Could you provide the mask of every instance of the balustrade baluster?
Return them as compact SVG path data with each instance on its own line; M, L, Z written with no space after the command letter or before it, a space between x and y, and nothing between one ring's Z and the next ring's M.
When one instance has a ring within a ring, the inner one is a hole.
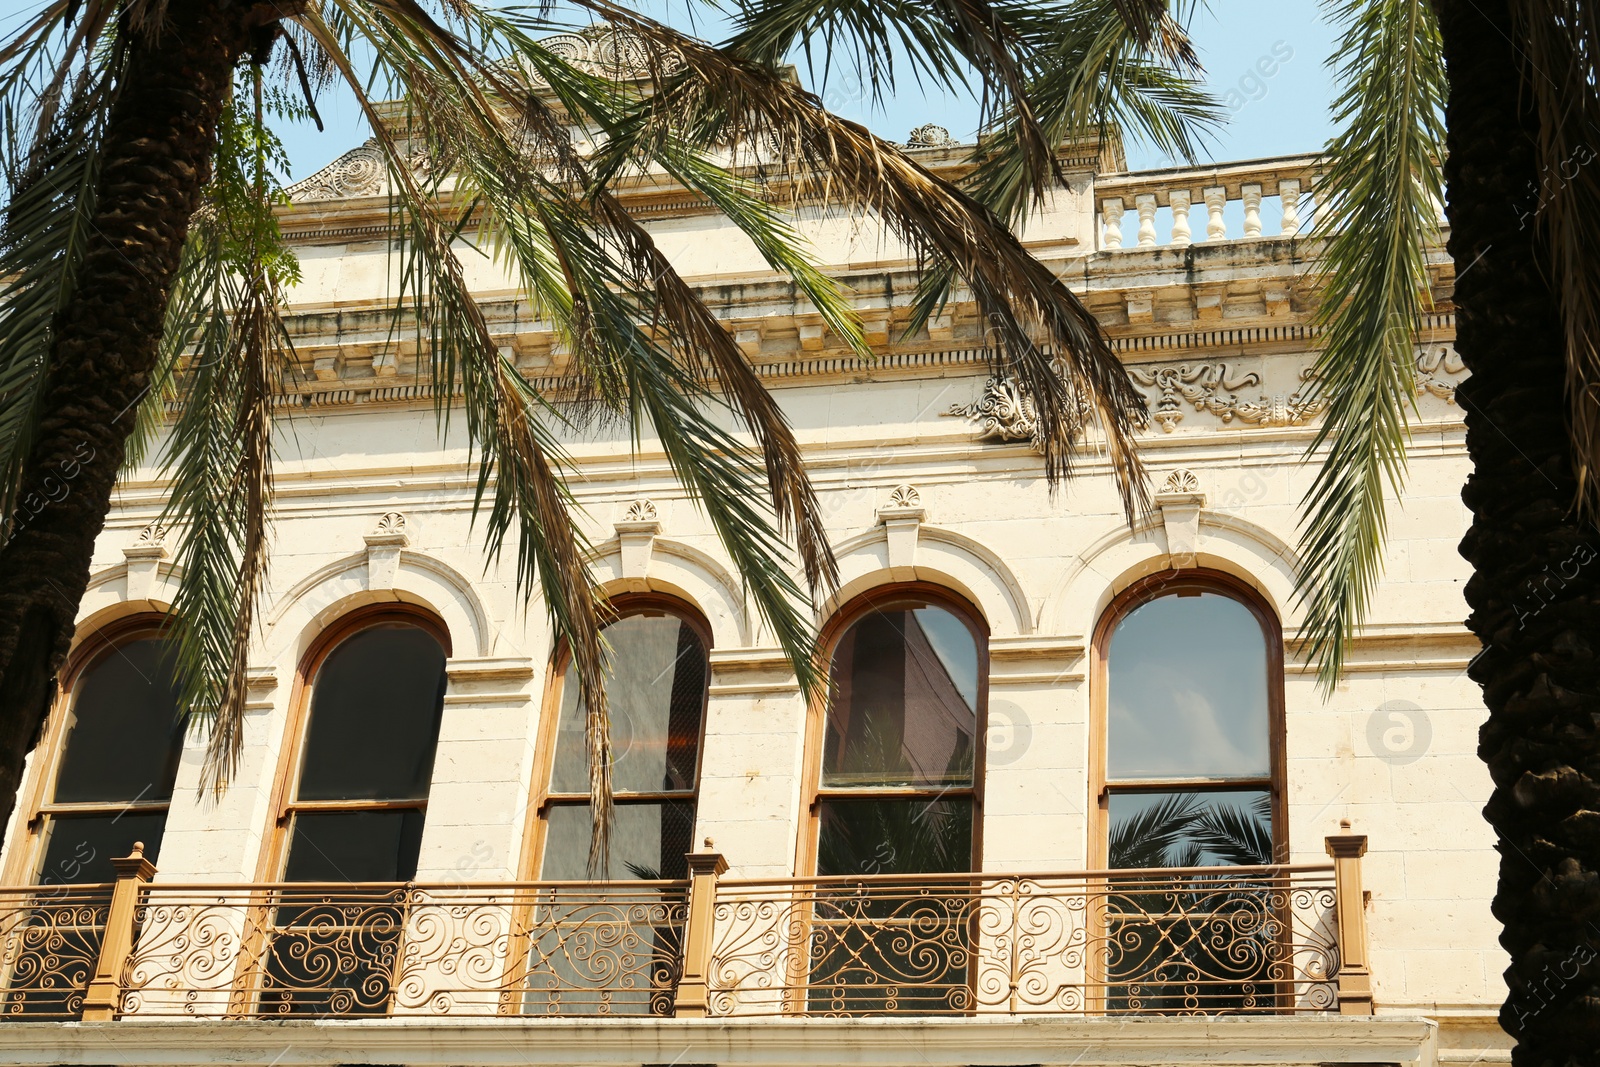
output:
M1220 241L1226 238L1226 226L1223 214L1226 201L1226 189L1221 186L1209 186L1202 191L1208 212L1207 241Z
M1135 199L1139 219L1138 234L1138 245L1142 247L1150 247L1156 244L1155 214L1157 209L1157 197L1152 194L1138 194Z
M1122 198L1111 197L1104 200L1102 204L1103 228L1102 247L1106 249L1120 249L1123 244L1121 226L1124 207Z
M1282 222L1280 234L1286 237L1297 236L1300 228L1299 201L1301 190L1301 183L1293 178L1278 181L1278 191L1282 204Z
M1244 206L1244 222L1243 229L1245 239L1255 239L1261 236L1262 226L1260 212L1263 194L1263 189L1260 183L1246 183L1241 186L1241 196Z
M1191 193L1187 190L1171 190L1169 194L1169 201L1173 214L1172 235L1171 244L1176 247L1190 246L1192 240L1191 224L1189 214L1191 207Z

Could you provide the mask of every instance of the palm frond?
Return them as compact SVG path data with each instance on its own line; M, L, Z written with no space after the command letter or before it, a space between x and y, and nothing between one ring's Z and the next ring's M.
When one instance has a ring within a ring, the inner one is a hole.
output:
M1222 804L1208 804L1193 822L1191 833L1202 848L1223 863L1236 866L1255 866L1273 863L1274 853L1271 799L1268 794L1261 794L1246 805Z
M1593 267L1594 250L1600 246L1600 222L1590 213L1600 208L1600 178L1595 167L1594 131L1600 127L1600 94L1595 81L1600 72L1600 17L1590 4L1569 0L1542 0L1510 8L1516 34L1525 46L1524 82L1538 116L1539 185L1529 190L1529 203L1522 213L1523 225L1538 225L1553 287L1558 295L1566 337L1568 425L1572 440L1572 463L1578 486L1576 506L1580 514L1591 518L1600 513L1600 284Z
M1347 643L1364 616L1382 566L1386 492L1399 492L1404 480L1409 411L1415 409L1414 335L1430 296L1424 251L1438 234L1438 205L1442 203L1443 103L1447 87L1437 26L1428 0L1343 0L1331 9L1345 29L1335 57L1337 82L1346 86L1334 107L1341 132L1327 145L1316 232L1328 242L1317 277L1323 300L1316 319L1327 331L1315 369L1315 393L1328 400L1327 416L1306 456L1327 450L1305 501L1298 597L1306 610L1302 633L1323 686L1331 688L1341 672Z
M990 327L986 340L997 371L1018 380L1037 401L1047 477L1053 485L1070 472L1082 400L1104 432L1106 449L1130 517L1148 508L1142 467L1131 438L1143 415L1144 401L1104 339L1093 316L1052 272L1030 256L1002 220L957 188L926 171L898 149L855 124L832 115L811 95L763 66L732 58L716 49L598 0L584 3L637 32L674 60L675 75L637 107L617 136L631 154L675 131L696 143L771 143L795 185L795 197L852 202L873 211L899 239L927 261L951 261ZM1034 337L1047 338L1053 357Z
M1183 848L1192 834L1192 827L1203 811L1197 796L1190 793L1174 793L1126 818L1113 822L1108 833L1108 867L1112 869L1155 868L1173 866L1174 850Z
M0 81L0 163L9 193L0 230L0 422L0 545L26 516L17 514L19 493L49 366L51 339L58 312L73 294L97 201L101 138L124 58L123 50L113 41L102 66L80 69L66 86L60 83L73 58L41 50L21 54L26 34L10 46L15 64ZM34 94L24 72L50 76L49 88ZM49 29L42 14L37 25Z

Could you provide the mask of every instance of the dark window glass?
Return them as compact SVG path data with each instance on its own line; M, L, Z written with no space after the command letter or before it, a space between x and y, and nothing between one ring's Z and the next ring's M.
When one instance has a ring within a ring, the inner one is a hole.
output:
M176 715L178 693L169 656L163 654L164 644L159 638L145 638L117 646L99 658L84 674L76 687L72 727L67 735L53 797L55 803L163 801L171 798L182 742L182 727Z
M143 854L153 862L158 860L166 816L165 811L105 814L61 815L50 817L47 842L38 880L40 884L96 883L114 881L116 876L110 860L129 855L135 842L143 842Z
M631 615L609 624L603 634L610 647L605 682L610 708L610 732L613 756L613 789L617 792L693 791L695 784L701 718L707 683L706 649L692 626L672 614ZM551 793L587 793L589 788L585 724L586 710L574 669L569 666L564 677Z
M326 658L315 678L298 793L298 800L424 800L428 794L445 688L444 652L435 638L417 627L398 624L371 627L346 639Z
M616 803L610 841L608 872L611 879L681 879L687 877L686 854L691 851L695 806L692 799L649 802L641 801ZM592 826L588 804L560 804L551 807L548 822L543 877L548 880L582 880L588 877L587 864Z
M822 876L843 875L957 873L972 869L973 804L969 798L936 799L830 800L819 802L819 846L816 872Z
M322 882L381 882L408 881L415 876L424 819L422 810L394 810L297 814L283 880Z
M873 610L847 628L834 650L830 675L830 698L823 758L822 785L827 788L971 786L973 779L973 760L977 721L978 648L970 629L950 611L935 605Z
M1134 608L1116 625L1107 658L1108 779L1265 776L1271 773L1266 641L1259 620L1249 608L1231 597L1207 592L1196 595L1165 595Z

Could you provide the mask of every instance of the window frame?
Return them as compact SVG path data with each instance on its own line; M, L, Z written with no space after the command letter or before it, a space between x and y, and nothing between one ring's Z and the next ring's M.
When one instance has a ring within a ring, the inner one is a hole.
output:
M303 655L298 666L275 773L265 847L258 862L256 882L279 882L284 874L295 812L324 813L420 809L425 822L431 795L422 801L299 801L297 797L303 765L315 679L325 661L346 640L369 628L396 623L419 628L437 640L444 654L446 674L453 653L449 632L443 621L425 608L398 602L360 607L343 615L322 630Z
M524 834L524 861L520 868L525 881L541 881L548 841L549 817L553 807L586 805L589 801L589 794L551 791L566 674L571 662L570 646L562 639L553 651L540 711L528 821ZM700 822L700 797L712 676L711 654L714 648L710 626L694 605L675 596L654 592L620 595L610 599L608 625L628 617L660 612L676 617L693 630L702 642L706 659L706 681L702 696L692 790L613 791L614 802L641 803L689 800L694 806L694 824L690 837L692 850ZM611 881L632 881L614 877Z
M945 797L968 798L972 803L972 870L982 871L984 799L991 664L987 621L977 606L950 589L927 581L889 583L858 594L835 611L819 635L819 647L825 650L822 662L825 674L820 691L808 701L805 730L802 797L807 800L795 859L797 877L815 876L820 840L821 804L829 800L916 799L936 800ZM859 620L872 612L899 605L930 604L945 609L966 625L975 642L979 666L972 785L958 789L905 786L853 788L825 787L821 784L832 664L839 640Z
M1089 867L1104 870L1109 862L1109 800L1113 791L1125 793L1218 792L1259 789L1269 791L1273 823L1273 864L1288 863L1288 841L1285 740L1284 651L1281 620L1259 591L1234 575L1206 567L1151 574L1122 590L1102 612L1093 634L1089 681L1091 696L1089 771ZM1229 598L1247 608L1262 629L1266 653L1269 771L1265 776L1112 779L1107 777L1109 754L1108 704L1110 644L1118 625L1134 610L1163 597L1185 593L1211 593Z
M48 844L47 825L53 816L100 813L170 813L171 800L135 802L91 802L56 804L48 800L54 792L75 721L78 687L90 670L122 645L149 638L166 639L169 629L167 617L161 614L142 612L119 618L98 627L75 643L61 672L57 692L44 722L27 784L19 792L18 813L26 812L26 818L17 818L1 876L7 885L37 885Z

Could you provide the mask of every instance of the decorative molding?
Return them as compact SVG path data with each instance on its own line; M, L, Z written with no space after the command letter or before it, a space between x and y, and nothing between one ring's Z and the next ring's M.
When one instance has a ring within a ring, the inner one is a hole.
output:
M368 589L385 590L394 588L400 560L401 550L409 545L408 521L405 515L397 511L389 511L380 517L372 532L364 537L367 548Z
M892 490L888 504L877 510L878 523L885 527L890 570L902 570L907 578L915 564L920 527L926 517L926 512L922 505L919 491L913 485L901 484Z
M124 549L126 569L126 596L129 601L149 600L155 586L161 561L169 556L166 544L168 529L157 520L153 520L144 527L137 536L134 545Z
M949 147L957 143L946 127L932 123L927 123L910 130L906 147L915 148Z
M1155 502L1160 511L1171 566L1175 568L1191 567L1196 564L1200 531L1200 514L1206 503L1206 495L1201 491L1198 477L1189 468L1177 468L1169 474L1161 490L1155 495Z
M649 499L639 498L629 504L622 519L613 524L618 540L622 577L641 586L647 581L654 540L662 530L657 506Z
M347 152L318 172L288 187L285 191L291 202L305 203L386 195L388 191L388 167L383 151L376 138L368 138L363 144Z

